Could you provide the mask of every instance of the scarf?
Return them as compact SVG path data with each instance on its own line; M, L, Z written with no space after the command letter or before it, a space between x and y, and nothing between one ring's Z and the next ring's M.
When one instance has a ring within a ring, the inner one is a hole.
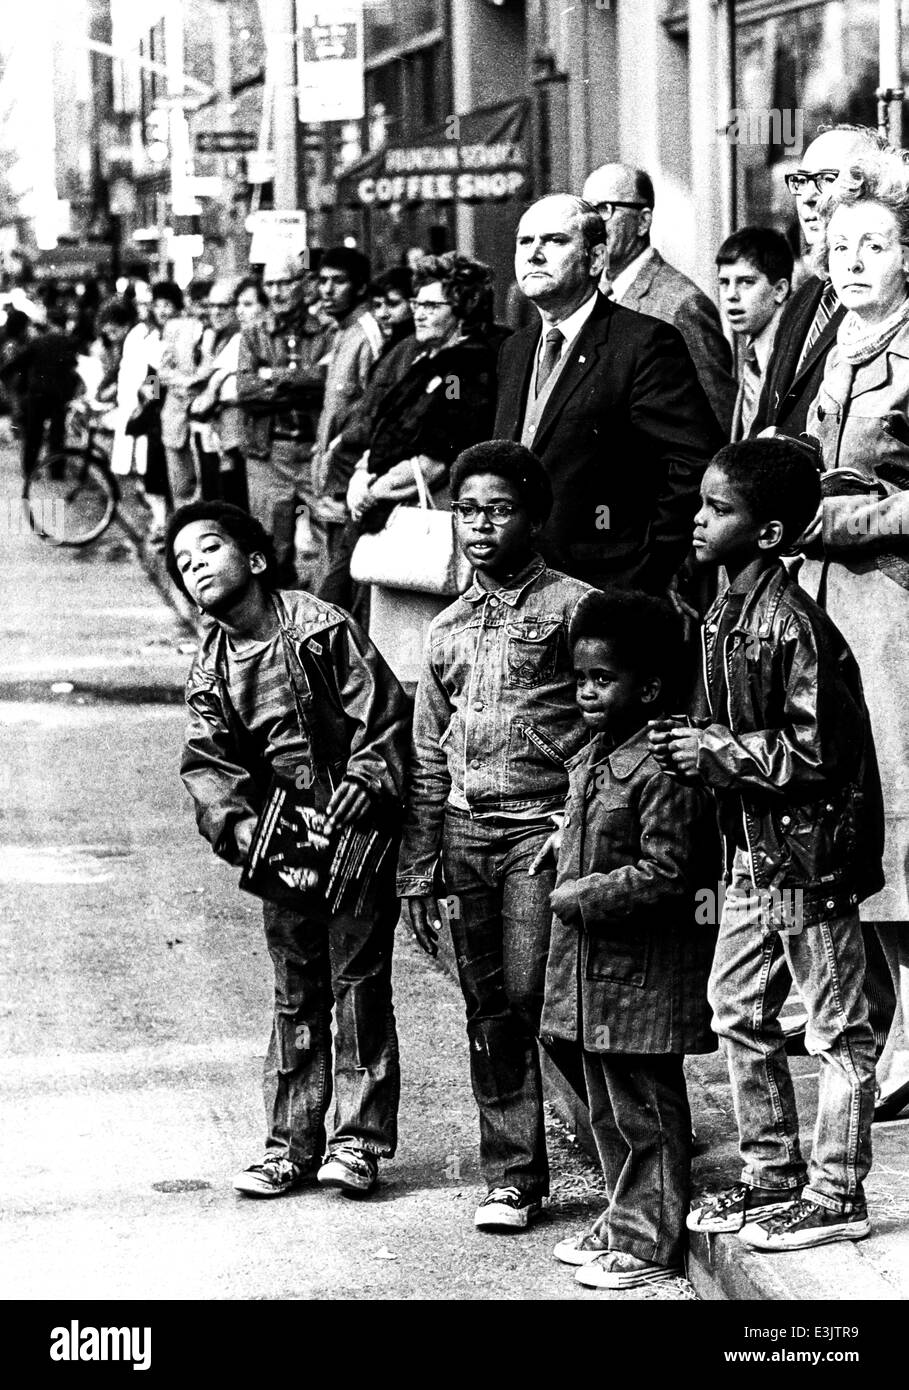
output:
M847 312L837 333L837 345L844 360L854 367L865 364L881 353L896 335L909 321L909 295L888 317L870 326L853 311Z

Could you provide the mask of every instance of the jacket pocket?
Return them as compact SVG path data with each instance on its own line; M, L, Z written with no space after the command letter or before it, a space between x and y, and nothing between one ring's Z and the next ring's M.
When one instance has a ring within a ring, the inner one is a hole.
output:
M648 932L642 928L609 928L608 933L600 932L587 935L585 954L585 978L589 980L606 980L643 989L646 983L651 950L651 945Z
M507 681L510 687L531 688L545 683L553 678L556 669L560 625L558 621L527 622L510 622L506 624L506 661Z
M561 768L565 768L566 752L553 740L536 726L524 720L519 720L515 722L517 729L527 741L531 743L545 758Z

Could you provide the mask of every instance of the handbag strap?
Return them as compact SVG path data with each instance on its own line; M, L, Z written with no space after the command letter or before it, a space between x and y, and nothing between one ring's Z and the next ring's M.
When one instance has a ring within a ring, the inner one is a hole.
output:
M428 490L421 470L415 458L411 458L409 461L413 470L415 482L420 501L420 505L422 509L435 509L435 504Z

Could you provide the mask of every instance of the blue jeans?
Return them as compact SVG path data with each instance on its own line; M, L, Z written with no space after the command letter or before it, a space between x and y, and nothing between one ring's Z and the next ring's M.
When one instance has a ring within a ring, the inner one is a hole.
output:
M443 841L443 866L446 889L453 897L448 915L460 981L466 1005L472 1087L479 1110L481 1168L488 1187L513 1186L530 1199L547 1195L549 1177L544 1125L541 1076L536 1038L542 1007L551 918L548 899L555 882L554 865L531 878L526 871L553 827L551 821L475 820L446 808Z
M746 853L737 849L721 918L718 943L707 993L714 1013L712 1026L722 1041L729 1069L743 1168L742 1180L750 1185L792 1190L806 1183L806 1166L801 1154L795 1097L778 1016L788 993L790 971L808 1014L806 1041L809 1052L818 1057L820 1073L818 1115L804 1196L833 1211L848 1214L864 1203L863 1183L871 1164L871 1127L875 1090L875 1047L864 991L865 958L858 911L799 929L798 921L786 932L763 925L760 904L752 888Z
M345 912L331 917L305 916L294 910L268 902L263 904L266 940L275 970L275 999L272 1031L265 1062L263 1086L268 1130L266 1151L284 1155L305 1169L314 1167L323 1156L348 1143L379 1157L391 1157L396 1148L400 1076L391 983L392 948L399 901L387 892L371 916L357 917ZM335 1110L327 1144L325 1123L334 1088ZM334 1069L332 1065L331 1016L335 1010Z

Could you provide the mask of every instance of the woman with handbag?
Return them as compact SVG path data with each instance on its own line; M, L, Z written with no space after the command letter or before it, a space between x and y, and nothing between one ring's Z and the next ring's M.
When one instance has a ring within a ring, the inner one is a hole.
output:
M799 583L824 606L845 636L859 662L880 768L886 818L885 887L862 905L862 921L875 926L898 994L897 1014L877 1070L878 1094L875 1121L896 1118L909 1104L909 726L905 689L905 655L909 641L909 230L909 168L894 150L857 160L850 186L834 187L819 208L826 229L817 254L847 312L827 360L822 385L809 413L808 432L819 440L823 457L823 500L817 516L798 544L806 557L798 573Z
M423 257L415 269L413 309L416 340L423 349L375 409L368 449L353 472L346 499L359 537L351 559L351 575L356 583L371 585L368 632L402 682L415 684L428 624L469 581L469 573L459 573L447 485L451 464L462 450L490 436L495 414L496 347L492 344L492 274L486 266L454 251L443 255Z

